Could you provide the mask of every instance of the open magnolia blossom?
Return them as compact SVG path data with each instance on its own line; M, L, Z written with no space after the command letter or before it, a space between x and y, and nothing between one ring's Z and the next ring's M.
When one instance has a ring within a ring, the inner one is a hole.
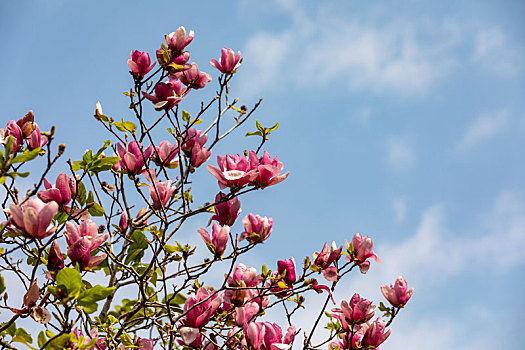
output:
M369 271L371 259L380 262L370 237L357 233L342 247L323 238L313 245L323 249L296 260L290 254L272 259L270 254L262 255L260 266L247 267L243 262L248 253L277 237L315 238L301 236L301 223L296 223L292 231L276 226L272 218L250 212L260 203L255 196L288 178L283 163L263 149L277 127L265 128L256 120L257 131L245 135L260 137L258 143L237 145L233 154L217 155L217 165L208 164L213 149L225 150L222 141L246 122L260 105L247 106L229 95L241 61L241 52L222 47L220 60L211 59L217 79L199 69L187 48L195 36L182 26L165 36L155 54L158 69L147 51L132 50L129 57L122 57L123 68L128 65L131 75L123 106L130 113L113 117L104 114L100 103L96 104L94 117L110 135L102 147L89 150L56 169L65 150L64 143L54 147L55 130L41 131L44 119L37 125L32 110L17 121L11 119L0 133L0 182L5 190L2 208L6 216L0 227L4 262L0 274L0 297L3 301L0 326L0 344L6 348L18 348L12 343L22 343L30 348L86 350L133 349L263 350L316 349L363 350L379 349L391 334L390 325L412 296L404 277L398 277L393 285L380 287L391 308L373 302L347 290L334 293L341 281L359 268L362 273ZM210 100L199 103L187 102L200 89L209 89ZM25 163L31 163L31 185L20 185L20 177L29 176ZM298 328L297 318L313 319L311 326ZM266 252L277 254L281 251L267 246ZM249 193L250 199L241 203L240 197ZM248 214L238 221L242 209ZM216 193L215 178L222 192ZM273 200L279 200L278 193L272 192ZM52 185L47 179L57 175ZM256 150L244 150L252 145Z

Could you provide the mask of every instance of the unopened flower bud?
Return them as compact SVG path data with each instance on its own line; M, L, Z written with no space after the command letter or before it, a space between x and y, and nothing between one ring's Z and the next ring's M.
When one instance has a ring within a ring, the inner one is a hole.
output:
M63 154L66 148L66 147L65 143L62 143L58 145L58 154L61 155Z

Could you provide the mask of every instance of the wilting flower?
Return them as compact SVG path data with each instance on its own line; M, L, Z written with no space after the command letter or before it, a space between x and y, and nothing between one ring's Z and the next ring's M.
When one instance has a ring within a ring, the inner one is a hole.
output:
M214 210L215 214L210 219L210 224L212 220L216 220L222 225L234 226L233 225L241 211L239 197L235 197L227 201L219 203L214 206ZM218 202L222 199L227 196L220 191L215 198L215 202Z
M325 243L320 253L315 253L313 257L314 259L313 265L320 267L323 274L325 278L329 281L333 282L337 280L337 276L338 272L336 266L330 266L333 262L338 260L341 254L342 246L337 249L334 241L329 249L328 243Z
M186 313L179 330L182 338L185 344L188 345L194 342L199 335L200 329L208 323L210 318L218 309L222 303L222 296L221 296L213 290L202 287L197 291L196 296L187 298L184 307L184 313Z
M117 150L118 154L121 159L118 163L121 169L125 171L129 174L137 174L142 172L146 160L150 158L150 157L153 152L153 148L151 145L141 151L141 144L137 141L131 141L127 147L127 151L119 142L117 145Z
M198 228L198 232L201 237L205 242L209 250L214 253L215 257L221 257L225 250L228 242L230 231L230 227L226 225L222 226L222 227L216 223L214 223L212 229L212 238L206 229L202 228Z
M77 261L81 269L83 269L89 266L95 266L102 262L106 258L106 254L102 254L97 256L91 257L91 252L95 250L106 241L109 233L99 234L97 225L90 219L83 221L77 228L77 225L71 222L66 222L66 230L65 234L68 245L67 255L75 265Z
M68 204L72 198L76 193L76 180L73 174L70 178L63 172L57 176L55 185L51 185L45 178L44 181L44 186L47 190L40 191L37 196L43 201L47 203L53 201L62 206Z
M190 44L194 37L194 30L190 31L187 36L185 28L181 25L176 31L164 36L167 44L170 49L181 52L184 48Z
M372 318L375 312L375 307L372 303L372 301L360 297L356 292L351 299L349 303L346 301L341 301L341 307L332 309L333 312L338 313L331 316L337 317L340 320L344 330L346 331L350 331L348 324L360 324L366 322Z
M396 280L394 285L387 286L383 285L381 288L382 293L392 306L397 307L403 307L408 301L412 295L413 289L408 290L407 283L405 279L400 275Z
M154 157L155 162L159 165L163 165L171 169L178 166L178 157L179 150L176 144L172 146L172 144L167 140L163 140L156 148L156 153L154 153ZM172 161L176 156L177 158L175 161Z
M149 185L149 194L153 202L152 206L157 209L165 206L171 197L176 188L172 186L173 182L172 180L161 182L156 180L153 185Z
M181 82L170 77L169 82L160 82L156 84L154 89L155 95L151 95L143 91L143 96L147 99L154 103L154 108L157 110L168 110L172 108L180 102L184 98L185 92L182 88Z
M195 130L194 128L190 128L184 133L183 138L184 142L182 145L182 149L187 157L189 157L191 163L194 167L198 167L208 160L211 155L211 151L208 151L204 146L208 139L208 135L206 134L201 135L201 130Z
M211 59L210 63L216 68L220 71L225 74L234 74L240 65L241 54L239 50L236 55L232 49L228 49L224 46L221 51L221 57L219 62L215 59Z
M48 258L47 267L49 271L53 271L55 272L61 270L64 266L64 259L60 250L60 248L56 240L52 242L52 244L49 251Z
M235 189L239 189L257 178L257 173L252 170L247 157L236 154L235 156L227 155L223 157L217 155L217 162L220 168L208 164L208 171L218 179L220 189L224 189L228 187Z
M51 202L46 204L41 200L37 198L33 198L28 200L23 204L19 206L13 203L10 204L9 212L12 218L12 224L21 231L37 239L44 239L53 233L57 229L52 223L53 217L58 213L58 206L56 202Z
M372 347L376 349L388 338L391 332L390 328L386 333L385 331L386 325L384 321L378 317L375 321L370 324L364 333L363 337L361 341L361 346L365 348Z
M268 152L265 151L263 156L260 161L254 151L250 151L250 165L251 169L255 169L258 175L252 182L259 188L263 188L274 185L279 183L288 177L289 172L284 173L286 174L280 175L283 168L283 163L279 162L276 157L272 160Z
M138 79L142 79L155 65L155 63L151 64L151 60L148 52L143 52L136 50L132 50L130 54L130 58L127 63L131 70L130 73Z
M173 75L178 79L185 85L189 88L198 89L204 88L206 84L212 80L211 76L204 72L199 71L197 63L190 63L190 68L186 70L178 72Z
M281 328L277 324L268 322L251 322L243 328L247 342L252 348L260 350L283 350L290 349L295 336L296 330L294 326L289 327L283 339Z
M361 273L366 273L370 266L370 262L366 259L370 258L374 259L376 262L381 263L381 261L373 251L372 253L373 244L372 240L368 236L364 237L359 233L356 233L353 238L350 245L346 240L345 243L346 247L351 256L346 256L346 261L355 261L359 266Z
M262 243L270 236L272 228L273 222L273 218L262 217L251 212L248 216L244 217L242 221L246 230L240 235L240 240L246 239L251 243Z

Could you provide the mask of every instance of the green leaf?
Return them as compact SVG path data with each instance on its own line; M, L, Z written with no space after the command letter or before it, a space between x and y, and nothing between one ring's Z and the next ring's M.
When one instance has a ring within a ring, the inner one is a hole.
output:
M256 119L256 125L257 129L263 133L264 135L265 131L265 129Z
M275 125L265 130L268 132L274 131L278 129L279 125L278 121Z
M98 306L97 302L101 300L105 299L111 294L115 287L105 287L98 285L93 287L82 292L79 296L77 300L77 304L84 307L84 311L89 314L97 311Z
M98 159L99 157L105 149L111 145L111 140L106 140L105 139L104 144L97 152L93 157L93 158Z
M82 206L86 203L87 194L85 186L81 181L77 182L78 186L77 194L76 199L78 203Z
M44 331L41 331L39 334L37 339L38 343L38 347L41 348L44 346L47 341L47 339Z
M32 150L24 152L24 153L17 156L12 160L13 163L17 163L26 162L32 160L38 156L41 149L40 147L39 147Z
M21 173L15 172L10 172L12 173L7 174L14 179L18 176L24 178L25 178L30 175L30 172L25 172Z
M123 332L120 339L121 343L127 348L131 347L133 348L137 348L137 346L135 346L130 336L125 332Z
M26 330L23 328L18 328L15 332L12 342L17 342L22 343L29 347L31 349L36 349L28 344L32 344L33 340L30 334L28 334Z
M173 293L169 293L167 297L168 300L170 305L183 305L185 302L187 298L187 297L180 293L178 293L174 296L173 297ZM162 303L166 303L166 298L164 298Z
M187 121L186 122L190 120L191 118L190 114L186 111L183 110L182 113L182 117L183 121Z
M114 124L118 130L125 132L127 131L128 132L134 133L136 129L136 125L132 122L128 121L124 121L120 122L115 122Z
M101 216L104 214L104 210L102 206L95 202L93 202L91 207L88 208L88 212L93 216Z
M66 290L68 294L68 297L76 299L80 294L82 286L82 279L80 273L77 269L71 268L64 268L58 272L56 278L56 282L57 286L63 286Z
M5 183L6 177L7 176L1 176L0 179L0 185Z
M86 165L86 164L83 160L81 161L73 161L72 166L72 171L76 171L75 172L81 169L84 169Z
M87 204L94 203L94 196L92 191L90 190L88 194L86 202Z
M137 230L133 232L131 237L132 243L129 245L125 261L125 265L133 261L136 263L140 262L144 254L145 249L148 247L148 242L147 244L146 238L142 231Z
M0 294L2 294L6 289L5 281L3 277L3 276L0 275Z
M9 135L7 139L6 143L4 147L5 147L5 151L6 157L8 157L10 156L12 152L12 148L14 137L11 135Z
M89 164L91 162L93 157L92 156L92 150L87 150L83 155L83 160L85 164Z
M120 160L120 157L116 157L111 156L113 157L106 157L98 159L92 163L92 164L89 170L95 172L105 171L110 170L113 166L115 164Z
M245 137L252 136L263 136L261 132L259 131L255 131L257 132L248 132L245 136Z
M76 337L72 334L62 334L56 338L51 341L50 342L46 347L45 350L62 350L66 348L66 344L72 340L75 341Z

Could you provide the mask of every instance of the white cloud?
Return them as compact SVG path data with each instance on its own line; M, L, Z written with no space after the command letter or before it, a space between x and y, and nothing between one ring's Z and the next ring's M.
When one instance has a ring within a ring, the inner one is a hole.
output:
M319 6L315 16L308 17L295 1L285 1L285 8L292 21L289 27L276 32L259 32L249 39L243 52L245 58L244 71L244 86L249 92L258 93L265 89L277 89L295 84L305 88L318 88L319 84L323 85L340 84L354 90L410 96L424 94L443 77L449 74L458 61L451 55L450 49L458 42L457 26L451 25L450 21L428 25L427 21L391 19L374 23L374 16L366 18L338 13L337 9ZM262 77L261 82L253 77ZM281 2L279 8L283 9Z
M508 114L506 110L499 110L482 114L469 126L458 144L457 148L461 150L466 150L471 148L480 142L491 138L505 130L508 124Z
M398 223L402 223L404 220L406 215L407 207L406 200L402 198L397 198L392 201L392 206L395 214L396 220Z
M493 28L480 30L476 35L472 60L480 64L485 68L503 76L507 76L519 73L525 68L525 52L524 48L508 42L506 35L500 27L494 27Z
M386 149L387 147L387 159L388 163L392 168L397 169L405 169L410 167L414 164L415 160L415 156L413 148L407 139L399 137L391 137L387 142Z

